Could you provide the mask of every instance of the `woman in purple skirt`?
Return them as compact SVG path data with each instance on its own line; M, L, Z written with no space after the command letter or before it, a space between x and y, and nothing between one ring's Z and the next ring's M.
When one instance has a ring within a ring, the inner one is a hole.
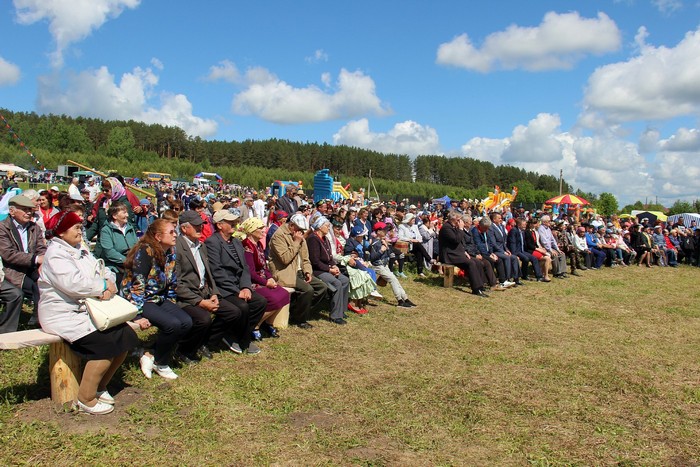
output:
M268 304L260 323L253 332L253 337L257 340L261 339L261 329L274 338L279 337L279 333L273 325L274 320L281 308L290 303L289 293L275 281L267 265L261 239L265 237L264 229L265 225L263 221L256 217L251 217L241 224L240 229L247 237L242 241L245 251L245 258L250 271L251 279L257 293L267 299Z

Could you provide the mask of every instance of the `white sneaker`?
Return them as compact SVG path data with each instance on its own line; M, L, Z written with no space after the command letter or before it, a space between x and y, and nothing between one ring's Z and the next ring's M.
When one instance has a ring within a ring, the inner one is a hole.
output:
M140 359L140 367L142 372L148 379L152 379L152 374L154 367L154 356L149 356L144 354Z
M108 404L113 405L115 404L115 400L111 394L106 390L102 391L98 391L96 395L97 395L97 400L104 403Z
M154 365L153 370L160 376L164 378L173 380L178 378L178 375L174 373L174 371L167 365Z
M380 293L375 290L376 291L371 292L369 296L375 299L381 300L384 298Z
M502 283L502 286L509 288L515 285L515 282L510 281L506 280L506 281Z
M77 406L80 412L86 413L94 415L101 415L110 413L114 410L114 406L103 402L98 401L94 407L90 407L77 400Z

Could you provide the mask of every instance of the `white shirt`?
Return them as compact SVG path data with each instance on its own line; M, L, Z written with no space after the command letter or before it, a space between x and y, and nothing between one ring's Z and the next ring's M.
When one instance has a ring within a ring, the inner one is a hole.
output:
M202 243L198 241L196 244L187 237L183 236L195 259L200 279L199 289L202 289L205 284L206 271L205 266L202 259L200 249L202 247Z

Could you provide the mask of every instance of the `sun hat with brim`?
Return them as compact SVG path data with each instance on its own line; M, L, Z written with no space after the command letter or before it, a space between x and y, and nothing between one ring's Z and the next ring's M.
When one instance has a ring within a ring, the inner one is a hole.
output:
M240 216L231 212L227 210L220 210L215 212L213 216L213 222L218 223L228 221L232 222L238 220Z
M17 195L10 198L8 203L10 206L23 207L34 208L35 206L34 202L27 197L23 195Z
M407 213L402 221L403 224L407 224L416 217L412 213L408 213L408 215Z

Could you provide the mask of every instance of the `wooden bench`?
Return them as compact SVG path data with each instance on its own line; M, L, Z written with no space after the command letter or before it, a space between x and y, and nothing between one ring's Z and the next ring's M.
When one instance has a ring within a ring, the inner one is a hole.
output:
M62 406L67 403L71 403L77 399L79 385L82 375L81 359L72 351L67 343L58 336L44 332L40 328L9 333L0 334L0 350L10 350L49 345L49 370L52 401L58 405ZM139 326L132 322L128 324L135 330L139 330Z
M448 264L439 262L434 264L435 267L441 267L443 275L443 288L450 288L453 286L455 273L458 273L459 269L458 267Z
M273 323L273 327L280 329L284 329L288 328L290 307L289 303L284 306L276 316ZM284 287L285 290L291 295L295 290L294 288Z

